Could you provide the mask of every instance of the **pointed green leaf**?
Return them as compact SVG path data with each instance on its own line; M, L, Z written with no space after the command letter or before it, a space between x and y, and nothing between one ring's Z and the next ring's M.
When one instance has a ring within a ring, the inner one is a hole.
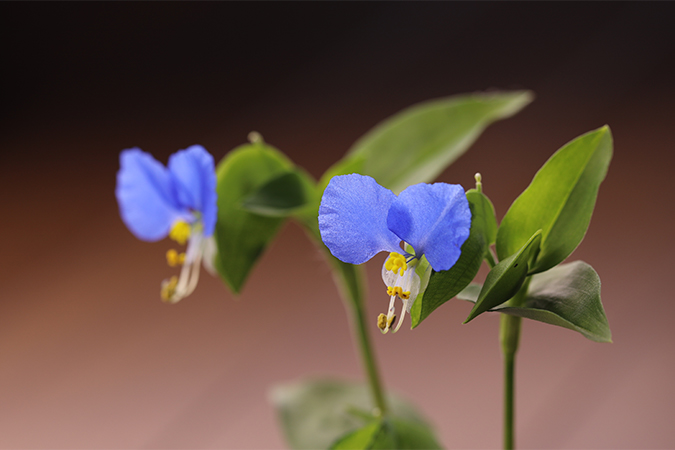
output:
M215 234L218 253L215 259L215 266L221 276L235 293L240 291L249 273L265 248L273 238L283 222L282 218L260 216L245 210L242 206L242 202L266 184L291 170L293 165L281 152L262 142L257 142L240 146L227 154L217 167L218 217Z
M449 165L467 150L487 126L496 121L512 116L532 101L533 95L528 91L512 91L468 94L427 101L408 108L380 123L355 143L346 156L325 174L319 186L325 186L332 176L348 173L359 173L371 176L380 184L397 193L412 184L432 181Z
M537 173L529 186L514 202L501 223L497 237L496 248L499 259L504 259L518 251L536 230L542 229L541 248L531 272L535 273L542 272L558 264L570 255L582 240L590 222L599 187L605 176L612 156L612 138L610 129L606 126L581 136L567 144L555 153Z
M305 206L311 198L314 184L307 174L297 169L282 173L274 178L252 193L245 198L242 203L243 208L258 215L273 217L286 217L296 212Z
M487 276L476 303L464 323L466 324L480 314L497 306L507 301L516 294L522 285L528 273L528 264L532 256L537 250L539 246L541 235L541 230L537 230L518 252L500 262L489 272Z
M365 384L335 380L312 380L276 386L271 393L271 398L279 417L288 445L295 449L309 449L328 448L342 438L380 419L374 412L370 392ZM423 418L409 403L393 395L388 395L389 413L398 420L405 421L410 427L421 430L426 430L426 434L433 438L433 434ZM361 442L368 437L367 431L353 437ZM411 433L404 431L406 435Z
M338 439L330 448L334 450L363 450L388 449L399 448L396 444L393 433L387 423L381 419L376 419L367 425L354 431L348 433L344 436Z
M511 307L501 307L494 309L499 312L531 319L567 328L578 332L591 340L599 342L611 342L611 333L600 297L600 291L601 285L599 276L591 266L582 261L576 261L571 263L558 266L548 271L533 276L529 287L524 306L519 308Z
M361 449L398 449L403 450L408 449L412 450L421 449L440 449L441 447L430 429L426 426L417 422L413 422L395 417L391 418L377 418L365 426L340 438L331 448L348 450Z
M411 316L412 328L418 326L429 314L463 290L474 278L478 272L490 244L494 241L497 230L497 225L493 206L489 199L483 194L472 188L466 194L472 214L470 235L462 246L460 258L453 267L446 271L431 272L427 286L417 297L411 309Z

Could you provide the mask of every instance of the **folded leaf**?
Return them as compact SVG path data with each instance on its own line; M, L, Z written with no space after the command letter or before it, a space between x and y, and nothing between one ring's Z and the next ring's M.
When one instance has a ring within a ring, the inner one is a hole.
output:
M448 271L431 272L425 289L419 294L412 307L411 312L412 328L416 327L437 308L452 298L465 288L474 278L478 272L489 246L495 239L497 228L494 210L491 201L483 194L473 189L466 193L472 216L470 233L469 237L462 246L459 260Z
M243 208L258 215L273 217L286 217L296 212L301 208L305 207L311 198L314 187L314 183L308 175L298 169L294 169L285 172L271 180L245 198L242 203Z
M487 276L476 303L464 323L466 324L480 314L493 308L507 301L516 294L521 287L528 273L528 264L531 258L538 248L541 236L541 230L537 230L524 245L520 248L518 252L500 262L489 272Z
M281 152L262 142L243 145L229 152L217 166L218 218L214 235L218 250L215 260L215 267L223 279L235 293L240 291L248 275L265 248L275 235L283 222L283 218L261 216L245 210L242 205L243 201L271 181L292 170L293 165Z
M380 123L355 143L346 156L327 171L319 185L325 187L332 176L354 172L372 176L381 185L398 193L410 185L432 181L450 164L466 151L488 125L498 120L512 116L532 101L533 95L528 91L477 93L455 96L424 102L408 108Z
M530 273L542 272L558 264L570 255L582 240L590 222L599 187L605 176L612 156L612 138L610 129L606 126L574 139L556 152L537 173L529 186L513 203L501 223L497 237L496 248L499 259L504 259L517 252L536 230L542 230L540 251Z
M611 333L600 297L600 278L591 266L581 261L576 261L571 263L560 265L544 273L537 274L532 277L527 294L522 307L499 306L489 311L503 313L526 318L574 330L595 342L611 342ZM472 283L456 297L460 299L475 302L482 285Z

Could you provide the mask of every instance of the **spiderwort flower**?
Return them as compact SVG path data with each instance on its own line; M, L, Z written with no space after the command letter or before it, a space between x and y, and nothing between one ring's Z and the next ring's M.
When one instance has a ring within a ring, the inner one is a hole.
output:
M116 196L123 221L132 233L141 240L153 242L168 236L182 246L187 243L187 250L183 254L173 249L166 252L167 262L170 266L182 266L180 276L174 276L162 282L161 295L164 301L174 303L192 293L197 285L202 257L206 268L211 270L215 248L213 236L217 215L216 177L213 157L201 146L195 145L170 156L167 168L140 148L133 148L122 151L120 157L120 169L117 174Z
M448 270L455 264L461 254L461 247L470 234L471 214L466 196L461 186L442 183L413 185L407 188L397 196L391 191L381 186L371 177L356 174L333 177L324 192L319 211L319 227L322 239L333 255L345 263L362 264L381 251L391 252L383 264L382 275L390 300L388 312L378 317L378 326L384 334L388 332L395 319L395 298L400 298L404 305L395 332L399 330L406 311L409 312L419 292L421 281L415 269L421 258L425 257L434 271ZM412 248L409 253L401 243L406 243Z

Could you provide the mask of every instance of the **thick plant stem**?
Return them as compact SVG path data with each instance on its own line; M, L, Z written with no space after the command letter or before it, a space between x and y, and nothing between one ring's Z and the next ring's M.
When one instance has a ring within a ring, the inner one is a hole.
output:
M356 336L363 364L367 375L372 397L377 409L377 415L384 415L387 411L387 406L380 376L367 327L365 316L363 282L362 277L361 268L350 264L338 263L339 271L343 284L342 294L345 301L351 314L352 325Z
M500 340L504 363L504 393L503 416L503 448L509 450L515 448L515 434L514 430L515 416L515 361L520 339L521 319L522 318L505 314L501 314L500 323ZM529 286L529 276L519 291L508 303L511 306L522 306Z

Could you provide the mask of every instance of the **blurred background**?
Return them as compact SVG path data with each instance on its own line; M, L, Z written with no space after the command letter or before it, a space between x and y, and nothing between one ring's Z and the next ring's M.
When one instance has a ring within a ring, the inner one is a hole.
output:
M546 159L568 140L608 123L615 138L615 153L586 238L571 258L589 262L601 276L603 300L615 343L598 345L571 331L529 321L524 323L517 375L517 440L522 448L675 448L675 332L672 319L675 308L671 289L675 190L672 181L675 86L675 6L671 3L255 3L4 3L0 6L3 74L0 128L3 256L0 260L0 448L283 448L284 442L268 399L271 386L309 376L363 378L347 320L327 265L296 224L287 224L261 260L238 298L205 272L195 293L175 306L159 300L160 281L174 273L164 262L168 242L152 244L137 241L120 221L113 192L120 150L138 145L165 163L169 154L198 142L219 160L254 130L317 178L375 123L414 103L441 96L491 89L532 89L538 97L521 114L491 126L471 149L438 179L471 187L475 171L483 173L484 189L501 217ZM448 302L415 330L381 336L374 321L387 304L379 276L382 256L368 264L373 337L386 386L414 401L432 421L443 444L450 448L496 448L501 442L501 365L496 314L462 325L471 305L455 300Z

